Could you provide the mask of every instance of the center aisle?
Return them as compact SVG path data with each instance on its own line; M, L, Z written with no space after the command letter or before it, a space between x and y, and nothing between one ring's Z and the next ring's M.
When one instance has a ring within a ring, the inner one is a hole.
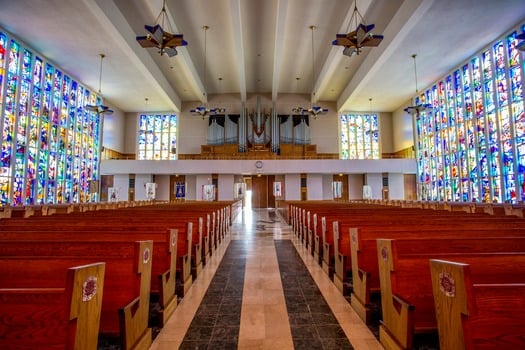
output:
M293 264L301 264L300 268L307 269L318 288L319 304L315 305L310 301L308 307L314 309L318 306L328 306L342 329L337 336L346 336L352 346L339 344L334 348L375 349L382 349L378 341L353 311L349 304L330 281L328 277L293 237L290 226L273 210L245 208L233 221L230 234L196 280L171 317L154 341L150 350L183 349L294 349L294 340L297 349L309 349L312 343L297 341L297 316L291 310L296 306L289 290L283 292L283 283L280 278L296 269L286 269L284 264L291 264L290 260L283 261L283 257L300 256L299 260L293 260ZM314 319L310 327L301 320L300 330L316 329ZM237 300L242 293L242 303L240 307L233 305ZM334 349L333 341L329 347L325 343L325 349ZM291 329L295 329L293 337ZM240 325L234 324L240 320Z

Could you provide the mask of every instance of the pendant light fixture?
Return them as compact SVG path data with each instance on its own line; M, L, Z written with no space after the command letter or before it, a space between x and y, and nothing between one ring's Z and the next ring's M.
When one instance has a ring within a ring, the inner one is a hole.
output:
M367 25L357 7L357 0L354 0L354 9L350 19L346 34L336 34L336 39L331 43L336 46L344 46L343 55L351 57L362 52L363 47L377 47L383 39L383 35L377 35L372 33L372 29L376 26L372 24ZM349 31L352 25L354 29Z
M108 106L106 106L101 103L102 104L96 105L87 105L84 107L88 110L89 110L98 114L108 114L108 115L113 113L113 110L110 110ZM99 84L98 93L99 94L101 99L102 99L101 92L102 70L103 65L103 61L105 57L105 54L101 53L100 55L99 53L100 59Z
M414 106L410 106L404 109L404 111L410 114L414 115L418 115L422 112L423 112L427 111L431 109L431 105L429 104L419 104ZM417 71L416 58L417 54L413 54L412 56L414 64L415 81L416 91L416 96L419 96L418 86Z
M311 42L312 64L312 106L309 108L297 107L292 110L294 112L299 112L300 114L304 114L308 113L312 114L316 118L319 114L323 114L329 111L328 109L317 106L316 103L315 80L316 82L315 67L315 58L314 35L314 31L316 28L313 24L309 27L311 30Z
M166 0L163 0L163 5L154 25L144 25L148 33L144 36L136 36L137 42L144 48L148 48L153 47L159 50L160 55L166 54L169 58L178 54L176 47L181 46L186 46L187 42L183 38L183 34L174 34L165 8L166 6Z
M203 66L204 66L202 74L204 79L203 94L203 98L202 105L190 110L190 113L201 115L203 119L210 114L214 114L225 113L225 109L217 108L207 108L207 100L208 96L207 91L207 31L209 28L209 26L205 25L202 27L204 34L204 53Z

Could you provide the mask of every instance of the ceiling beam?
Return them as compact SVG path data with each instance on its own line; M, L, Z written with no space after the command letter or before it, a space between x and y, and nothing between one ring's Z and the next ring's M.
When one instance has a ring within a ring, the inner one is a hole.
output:
M129 53L130 60L136 61L135 65L137 70L141 71L151 84L158 87L169 101L174 111L181 111L181 99L166 78L149 53L136 44L136 34L118 7L113 1L97 0L83 0L97 17L102 25L114 36L115 42L119 43L122 49Z
M230 3L232 24L233 28L235 46L235 50L237 59L237 64L239 79L239 90L240 94L241 102L245 102L247 98L245 57L244 52L244 45L242 25L242 20L241 7L240 0L231 0Z
M434 0L419 0L417 1L404 1L385 29L384 34L384 39L380 46L371 50L365 60L360 66L346 87L341 94L337 102L337 107L339 112L351 110L351 105L352 101L374 76L381 67L391 56L395 51L399 49L400 45L413 28L421 19L431 6ZM407 61L412 53L410 51L407 55Z
M335 70L341 63L341 61L347 57L342 54L342 47L332 45L329 53L321 69L321 71L314 85L314 91L312 91L312 103L314 98L313 94L317 91L317 96L320 96L322 91L328 88ZM350 21L351 21L354 9L354 2L351 2L344 20L340 27L338 33L345 33L352 29ZM360 7L359 9L361 13L366 13L371 4L371 0L360 1ZM335 37L336 33L334 33L334 39Z
M273 63L272 82L272 100L275 104L277 100L279 88L279 81L281 68L283 59L282 60L283 53L284 37L286 22L286 18L288 6L288 0L277 0L277 10L276 19L274 57Z
M204 85L191 57L186 49L181 49L183 50L178 50L178 54L177 56L182 62L187 74L185 75L191 78L185 82L196 92L198 96L203 96L205 100L204 103L207 103L207 94ZM172 29L175 33L180 33L180 32L169 7L166 9L166 13L170 22ZM151 3L149 0L147 3L151 9Z

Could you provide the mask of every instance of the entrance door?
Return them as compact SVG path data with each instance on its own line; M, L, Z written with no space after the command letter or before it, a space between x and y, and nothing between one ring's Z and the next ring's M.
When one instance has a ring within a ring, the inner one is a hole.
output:
M252 193L252 208L267 208L267 176L260 176L252 176L252 187L251 185Z
M251 180L252 200L252 208L275 208L275 198L273 195L273 184L275 177L274 175L260 175L256 176L252 176Z

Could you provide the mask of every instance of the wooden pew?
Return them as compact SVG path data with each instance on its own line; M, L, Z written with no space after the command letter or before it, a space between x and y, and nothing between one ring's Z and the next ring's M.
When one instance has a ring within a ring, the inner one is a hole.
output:
M159 321L162 326L173 313L177 306L176 283L177 247L178 233L176 229L162 231L138 231L118 232L110 231L111 227L107 227L106 230L88 229L74 231L62 229L45 231L33 230L30 231L25 229L5 231L0 229L0 246L2 241L16 240L17 241L59 241L64 242L87 241L101 242L108 241L114 242L123 241L127 242L135 240L152 240L154 245L152 252L152 268L151 293L158 296L160 309L159 312ZM56 226L61 226L58 222Z
M176 267L177 273L180 277L180 281L182 285L182 290L179 291L179 293L182 297L186 295L193 282L192 277L192 261L191 263L192 250L191 245L192 241L193 229L193 225L192 221L187 223L186 235L179 238L177 246L177 263Z
M193 235L193 222L189 222L190 218L166 217L166 212L162 215L156 215L151 211L144 212L145 208L133 208L133 211L128 211L112 210L105 213L102 211L74 214L70 214L66 217L61 217L60 225L64 229L84 231L98 229L106 231L120 231L131 234L138 231L147 231L153 233L161 230L164 232L168 227L178 231L177 251L177 268L183 287L180 291L179 295L183 296L191 286L192 282L192 266L195 272L202 270L202 258L197 259L196 256L202 257L201 244L193 244L193 237L196 236L202 242L201 236L197 234ZM31 224L37 225L41 230L56 230L57 222L58 221L44 218L34 218L39 220L27 221L24 226ZM11 222L12 226L17 226L15 222ZM193 217L194 221L199 222L197 218ZM2 230L0 227L0 235Z
M313 253L315 246L315 241L316 227L313 226L318 224L317 223L317 218L316 214L312 211L308 210L310 211L307 211L307 218L306 216L307 224L307 228L305 242L304 244L307 249L307 250L313 257Z
M377 257L377 246L376 239L381 238L406 239L413 239L448 238L452 239L474 237L483 237L488 238L497 236L518 237L525 237L525 232L521 229L499 227L499 233L495 233L496 227L489 225L482 226L475 228L477 226L464 226L461 230L461 225L457 223L452 227L446 226L436 227L420 225L415 227L409 225L405 226L392 226L387 229L383 228L350 228L350 235L352 282L351 304L353 308L365 322L369 322L371 311L371 294L379 292L380 287L379 274L379 267Z
M457 246L458 250L453 253L453 249L440 251L438 247L456 246L448 239L444 239L445 244L437 245L434 239L427 243L423 240L411 241L407 240L403 242L389 239L377 239L377 254L381 291L382 319L379 332L381 345L386 349L412 349L414 334L437 332L437 327L432 289L432 280L430 276L429 259L460 260L465 263L480 263L483 258L498 255L502 256L506 254L516 259L516 263L512 265L513 270L508 273L519 277L513 278L523 280L525 273L525 251L514 253L492 252L487 247L484 253L482 245L477 238L471 240L474 253L467 253L470 249L466 240ZM410 246L405 255L403 245ZM425 253L416 253L417 249L422 249ZM500 239L496 239L490 244L496 244ZM435 253L427 253L433 249ZM519 251L518 247L515 251Z
M55 271L73 266L93 263L93 261L104 261L106 265L105 270L104 295L102 302L100 329L100 335L119 336L124 349L148 349L152 341L151 328L148 328L152 257L153 241L123 242L108 242L78 241L74 242L46 241L2 241L0 255L0 288L31 288L37 280L41 287L52 287L64 282L64 276L55 273Z
M98 345L98 339L104 284L105 263L95 263L87 265L72 267L66 270L60 268L52 272L58 275L63 274L64 283L49 287L39 286L35 280L30 288L0 288L0 348L7 350L12 349L32 349L55 348L82 350L96 350Z
M486 257L480 264L467 264L449 261L430 259L430 265L434 300L441 350L464 349L525 349L525 274L516 280L514 264L515 260L506 256Z

